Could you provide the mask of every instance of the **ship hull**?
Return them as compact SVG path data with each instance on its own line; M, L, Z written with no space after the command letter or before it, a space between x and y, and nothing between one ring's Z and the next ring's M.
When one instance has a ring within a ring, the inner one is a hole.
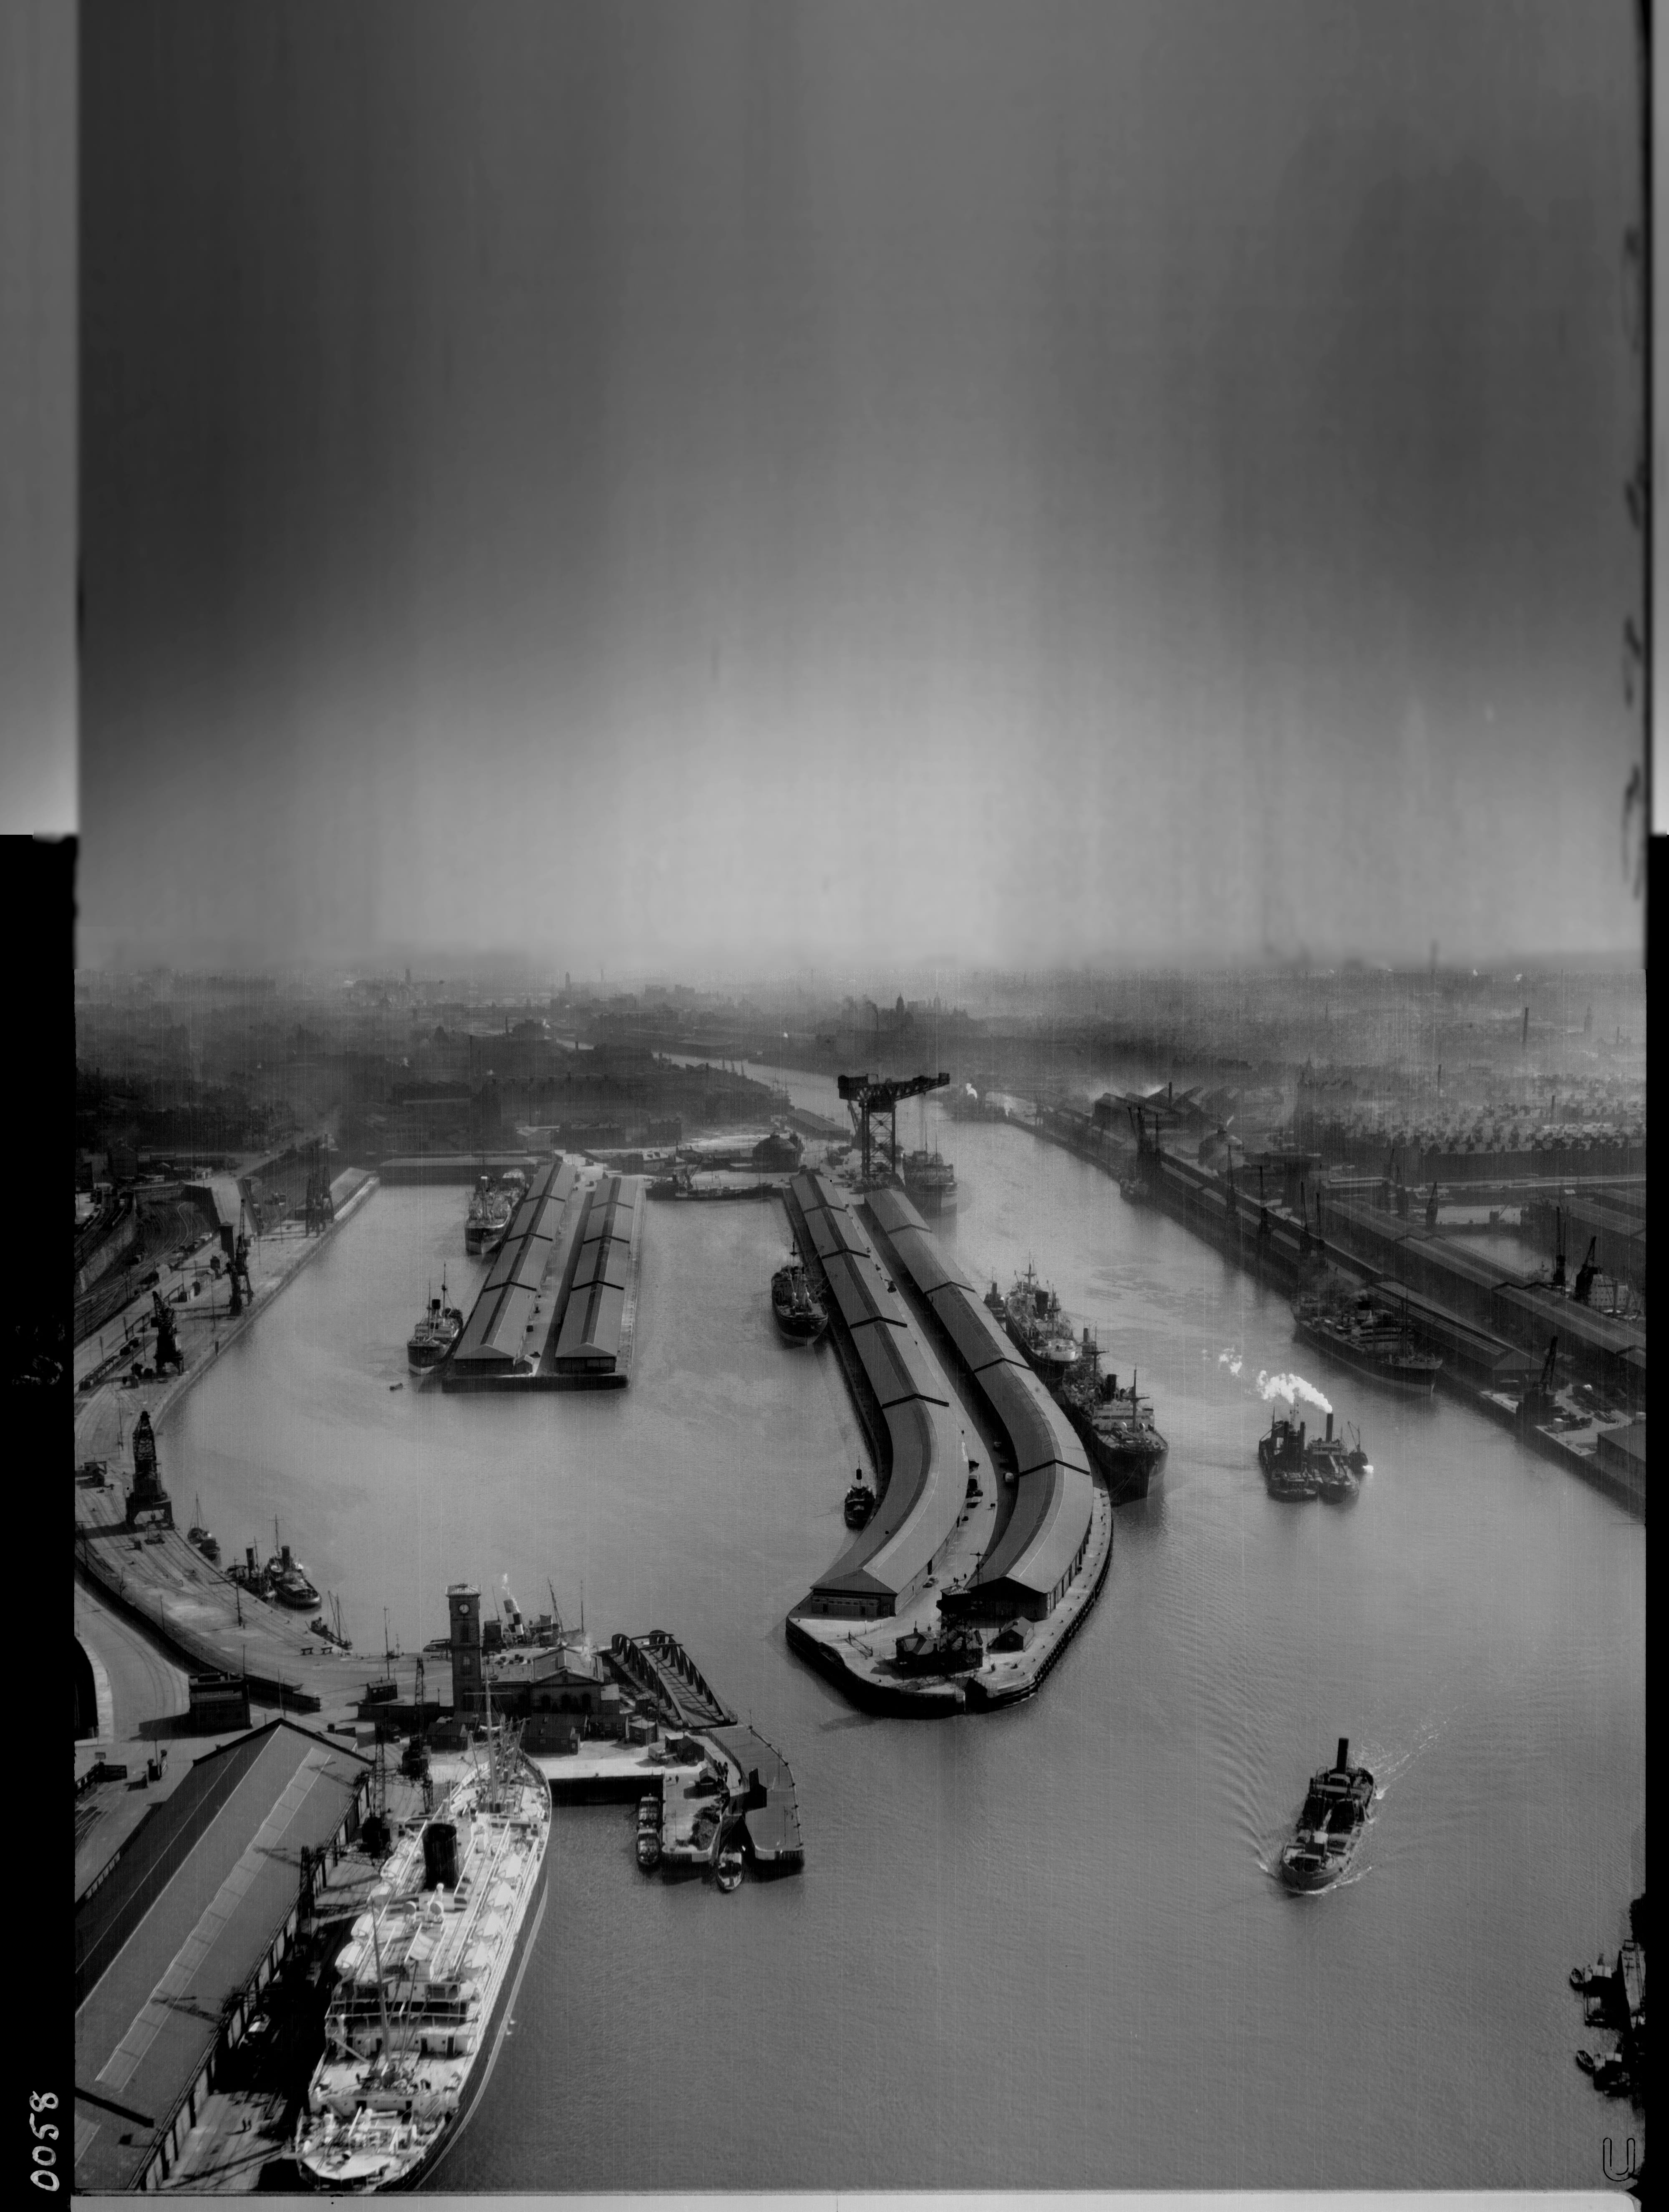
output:
M316 2167L298 2152L295 2161L306 2185L316 2191L345 2194L399 2193L429 2180L459 2139L477 2107L495 2066L544 1913L548 1895L549 1828L546 1824L546 1842L513 1952L488 2016L476 2061L470 2069L456 2109L422 2154L385 2180L386 2156L376 2160L378 2172L369 2171L373 2160L364 2160L365 2172L355 2172L354 2161L337 2168Z
M1294 1321L1295 1335L1308 1347L1318 1350L1353 1371L1407 1395L1433 1395L1441 1362L1422 1358L1409 1360L1378 1355L1325 1329L1299 1316Z
M1053 1393L1089 1457L1093 1468L1102 1476L1114 1506L1153 1495L1162 1485L1168 1446L1153 1431L1154 1444L1129 1443L1108 1438L1070 1399L1058 1392Z
M827 1315L803 1316L784 1309L774 1303L774 1313L778 1328L786 1341L797 1344L812 1343L822 1334L827 1326Z

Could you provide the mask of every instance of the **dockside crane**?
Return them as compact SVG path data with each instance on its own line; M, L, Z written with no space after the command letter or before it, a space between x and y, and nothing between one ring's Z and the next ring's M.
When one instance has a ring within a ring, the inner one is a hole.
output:
M870 1122L872 1115L883 1114L890 1116L890 1152L895 1167L897 1160L896 1110L900 1102L950 1085L951 1078L947 1072L902 1079L877 1079L872 1081L866 1072L857 1075L838 1074L836 1080L840 1097L847 1103L860 1143L863 1180L866 1185L870 1180L871 1146Z
M1599 1271L1596 1264L1597 1233L1592 1239L1586 1256L1577 1271L1570 1295L1575 1303L1586 1305L1590 1303L1593 1281Z

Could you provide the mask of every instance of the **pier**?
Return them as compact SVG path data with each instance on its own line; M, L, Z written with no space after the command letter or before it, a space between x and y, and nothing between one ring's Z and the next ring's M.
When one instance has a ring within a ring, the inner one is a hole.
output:
M865 1221L827 1178L809 1171L793 1178L787 1200L798 1244L828 1298L831 1335L877 1466L880 1500L869 1521L787 1617L789 1644L870 1710L929 1715L1009 1702L1034 1692L1100 1590L1112 1554L1113 1510L1063 1417L956 1272L948 1267L920 1216L899 1194L874 1194L865 1211L880 1236L883 1219L905 1243L908 1267L889 1240L881 1256ZM899 1279L932 1285L951 1324L931 1334L915 1320L896 1285ZM940 1343L974 1386L968 1405L944 1369ZM966 1449L969 1421L985 1449L978 1462Z
M541 1169L512 1220L458 1339L436 1371L442 1391L623 1388L629 1379L634 1339L644 1178L584 1170L577 1160L560 1156Z

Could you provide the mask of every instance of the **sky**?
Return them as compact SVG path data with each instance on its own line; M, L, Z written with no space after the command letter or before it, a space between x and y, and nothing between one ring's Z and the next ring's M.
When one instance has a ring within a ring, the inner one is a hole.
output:
M1627 6L1404 0L1064 0L462 5L90 4L82 14L81 960L270 964L515 952L562 970L950 960L961 966L1382 957L1638 954L1621 822L1640 732L1623 694L1622 624L1638 603L1638 549L1622 498L1639 430L1621 267L1638 184L1632 14Z

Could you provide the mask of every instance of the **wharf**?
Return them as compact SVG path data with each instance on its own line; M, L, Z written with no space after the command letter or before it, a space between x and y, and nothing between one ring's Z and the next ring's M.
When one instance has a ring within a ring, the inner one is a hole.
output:
M1551 1334L1558 1334L1561 1366L1599 1393L1592 1439L1520 1426L1525 1442L1644 1517L1644 1455L1627 1468L1603 1449L1605 1431L1622 1433L1645 1403L1645 1329L1503 1273L1490 1261L1421 1227L1318 1194L1314 1228L1280 1201L1261 1204L1217 1172L1144 1147L1121 1188L1129 1203L1154 1205L1259 1277L1295 1290L1324 1265L1408 1310L1415 1331L1444 1356L1437 1386L1493 1419L1517 1421L1516 1407Z
M558 1156L542 1168L507 1231L462 1333L434 1375L444 1393L622 1389L629 1382L634 1351L643 1219L643 1178L582 1168L579 1159Z
M1011 1702L1035 1692L1101 1591L1110 1563L1114 1513L1104 1487L1090 1480L1076 1443L1063 1432L1058 1446L1074 1463L1058 1466L1047 1410L1032 1402L1016 1354L1002 1347L1008 1381L1000 1403L979 1392L971 1402L953 1384L933 1342L900 1297L863 1224L826 1178L803 1175L789 1192L789 1213L801 1253L822 1278L833 1337L878 1473L881 1498L865 1528L786 1619L789 1645L866 1710L928 1717ZM970 1593L1014 1615L974 1667L944 1674L907 1674L897 1656L901 1638L941 1632L950 1597L968 1606ZM1039 1593L1011 1582L1009 1571L1041 1556L1071 1524L1073 1533ZM934 1262L937 1249L913 1208L889 1194ZM901 1508L889 1510L894 1481L909 1484ZM969 1457L967 1440L970 1427L984 1449L981 1460ZM991 1565L1002 1559L1008 1566L992 1579Z

